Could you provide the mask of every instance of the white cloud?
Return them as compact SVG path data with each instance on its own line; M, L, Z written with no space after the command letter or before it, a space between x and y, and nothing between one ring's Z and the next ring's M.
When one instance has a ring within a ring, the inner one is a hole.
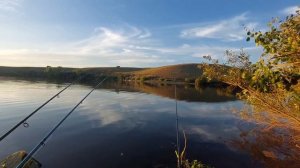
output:
M284 10L281 10L280 14L281 13L285 15L296 14L296 11L300 9L299 6L291 6L286 8L282 9Z
M114 66L118 65L123 66L152 66L156 64L165 64L173 62L175 60L170 59L156 53L145 49L157 43L152 39L150 39L151 35L150 31L146 29L140 29L130 26L125 26L123 29L115 30L105 27L100 27L95 29L93 34L88 38L68 43L59 44L55 44L52 46L47 45L46 47L37 49L27 49L29 48L21 49L0 49L0 57L2 65L21 66L43 66L47 65L58 66L60 65L65 66L79 67L88 66Z
M22 1L23 0L0 0L0 11L11 12L17 12L18 10L18 8L20 8Z
M82 40L78 42L75 42L73 47L77 50L77 52L85 54L102 54L108 50L116 48L122 47L123 44L127 42L129 37L120 33L115 32L109 29L104 27L99 27L101 28L97 28L96 32L90 37L86 39Z
M98 50L97 46L93 45L69 46L68 47L64 46L55 50L42 50L28 49L0 50L1 65L28 66L44 66L48 65L57 66L83 67L92 66L114 66L118 65L123 66L135 66L145 67L163 65L167 65L179 63L196 62L201 62L203 55L210 55L214 58L224 62L225 56L224 54L226 50L238 51L242 48L227 46L219 46L197 45L183 44L182 46L165 48L163 47L156 47L144 45L143 46L137 45L129 45L114 41L117 43L110 43L108 46ZM258 58L262 52L260 48L254 47L247 47L243 50L250 54L252 58ZM255 62L255 59L251 60Z
M181 33L181 37L186 38L203 38L220 39L224 41L234 41L243 40L245 37L245 31L243 27L244 26L251 29L255 28L258 24L255 22L251 22L246 24L246 22L249 22L249 20L245 13L240 15L239 15L232 18L213 23L201 24L202 26L195 27L183 30Z
M171 46L167 46L160 41L154 38L148 29L135 27L130 25L125 25L125 26L114 29L106 27L99 27L94 29L91 35L85 38L67 42L55 43L44 43L26 48L5 48L0 46L0 65L19 66L44 66L48 65L55 66L85 67L98 66L114 66L118 65L123 66L147 67L183 63L200 62L203 55L210 55L214 58L222 60L224 57L224 51L230 49L235 51L241 48L229 46L227 44L217 45L193 44L195 43ZM212 30L207 30L202 32L201 36L206 36L215 37L219 32L219 24L210 24L214 27ZM245 36L242 28L243 35L235 34L236 36L228 34L222 36L222 38L226 38L230 37L232 41L238 39L242 36ZM245 14L244 14L227 21L231 23L235 23L246 18ZM247 48L250 52L257 53L256 49L252 50Z
M178 47L168 48L144 48L146 51L146 49L156 51L162 54L169 55L173 55L177 57L183 56L185 55L198 58L200 59L201 58L205 55L210 55L212 58L217 59L220 61L222 61L226 60L225 55L225 51L228 50L238 52L242 49L246 52L249 53L251 58L255 58L251 61L254 61L261 55L262 51L262 49L258 47L247 47L243 48L229 46L223 45L225 46L198 45L184 44ZM200 60L196 61L199 62Z

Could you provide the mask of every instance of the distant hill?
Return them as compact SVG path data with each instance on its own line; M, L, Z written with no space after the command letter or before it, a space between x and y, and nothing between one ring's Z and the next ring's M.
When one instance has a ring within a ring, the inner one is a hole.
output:
M107 74L118 73L116 72L120 73L133 72L138 71L146 69L144 68L127 67L117 67L119 68L115 67L93 67L91 68L79 68L76 70L80 70L84 72L91 73L100 73Z
M135 71L142 70L144 69L142 68L122 67L119 68L115 67L102 67L82 68L78 68L58 67L49 67L51 68L53 72L59 73L63 73L69 75L72 73L82 73L95 74L99 75L100 74L104 74L109 75L118 72L122 73ZM47 67L12 67L0 66L0 76L10 76L31 77L43 77L48 74L47 73Z
M37 77L42 78L47 77L56 78L60 78L64 79L69 77L74 78L80 74L89 74L93 76L97 76L103 74L113 76L117 76L121 74L128 76L141 77L148 77L150 76L158 79L159 78L172 79L174 78L179 79L192 78L196 78L202 75L202 70L197 66L200 64L180 64L176 65L165 66L152 68L145 68L123 67L101 67L79 68L55 67L10 67L0 66L0 76L6 76L29 77Z
M177 64L179 65L161 66L163 67L150 68L142 70L135 71L130 73L136 76L142 76L146 77L147 76L151 76L161 78L170 78L168 79L175 78L179 79L190 78L196 78L202 75L203 72L202 71L198 66L200 64Z
M31 76L40 77L44 75L44 73L45 67L12 67L0 66L0 76L12 76L23 77L27 77Z

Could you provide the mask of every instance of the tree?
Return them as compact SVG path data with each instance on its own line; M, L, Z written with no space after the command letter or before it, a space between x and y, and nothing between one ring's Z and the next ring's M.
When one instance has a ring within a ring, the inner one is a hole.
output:
M264 50L260 58L257 63L253 64L249 61L249 55L242 50L241 52L226 51L227 61L223 66L219 64L209 56L205 56L203 57L214 63L210 64L205 64L201 66L204 70L204 74L210 79L216 79L225 83L239 87L242 89L240 96L254 106L256 112L251 114L253 118L260 119L260 121L272 123L271 126L279 126L277 125L293 127L295 129L300 129L300 13L298 10L296 15L291 15L287 17L282 21L276 18L269 23L269 31L263 32L259 31L257 32L247 31L247 41L253 39L257 46L262 46ZM286 120L282 120L282 118L288 119L288 123ZM264 115L266 111L269 115Z

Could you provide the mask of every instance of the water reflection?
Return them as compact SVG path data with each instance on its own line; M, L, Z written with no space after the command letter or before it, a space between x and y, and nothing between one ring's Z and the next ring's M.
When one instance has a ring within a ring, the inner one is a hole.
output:
M178 85L177 88L178 92L177 94L177 98L178 100L182 100L190 102L221 102L237 100L232 91L230 88L226 88L204 87L196 87L192 85ZM141 83L134 82L132 83L106 83L103 87L103 88L112 89L112 86L116 92L123 91L141 92L146 93L158 95L164 97L175 99L174 92L174 85L161 84L157 84Z
M52 137L45 147L35 157L46 167L158 167L175 167L176 163L175 151L176 137L176 123L174 95L174 86L137 84L131 85L127 84L107 83L98 89L81 105ZM231 112L231 108L241 109L244 103L237 100L225 90L210 88L197 88L178 86L178 105L180 128L186 132L188 139L187 158L192 159L197 159L216 167L257 167L262 166L261 161L253 156L252 152L235 144L239 144L241 137L240 123L246 123ZM4 142L0 144L0 157L2 158L8 154L21 149L30 150L81 98L92 88L87 85L75 85L30 120L30 125L28 129L20 128ZM8 80L1 80L0 85L0 130L1 134L11 125L24 116L42 102L59 90L62 85L42 82L32 82ZM243 143L247 146L251 148L251 144ZM250 125L248 129L254 126Z
M247 152L247 153L251 154L252 158L258 161L266 167L285 167L296 168L300 167L300 154L299 141L296 136L299 135L299 130L288 130L277 127L266 129L261 126L257 126L251 129L250 130L248 126L242 125L239 127L240 131L240 138L232 140L229 144L233 146L234 148L242 150Z

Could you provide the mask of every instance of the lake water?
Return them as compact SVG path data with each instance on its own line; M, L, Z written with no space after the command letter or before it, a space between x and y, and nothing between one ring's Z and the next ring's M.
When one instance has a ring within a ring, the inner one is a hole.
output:
M176 167L176 122L174 86L154 86L138 84L132 85L106 84L93 92L51 137L43 148L34 156L45 168L54 167L78 167L125 168ZM196 159L215 167L233 167L261 167L260 161L247 151L237 147L232 142L238 142L241 137L241 128L252 125L240 119L238 115L232 113L233 109L243 109L244 103L220 89L210 88L194 88L177 85L178 111L181 147L184 141L182 132L186 132L187 142L186 158L192 160ZM21 150L30 151L54 126L67 113L91 90L92 86L82 85L74 85L28 120L29 125L28 129L22 126L0 143L0 159L12 153ZM66 84L47 83L42 81L27 81L12 79L0 79L0 135L4 134L8 129L64 87Z

